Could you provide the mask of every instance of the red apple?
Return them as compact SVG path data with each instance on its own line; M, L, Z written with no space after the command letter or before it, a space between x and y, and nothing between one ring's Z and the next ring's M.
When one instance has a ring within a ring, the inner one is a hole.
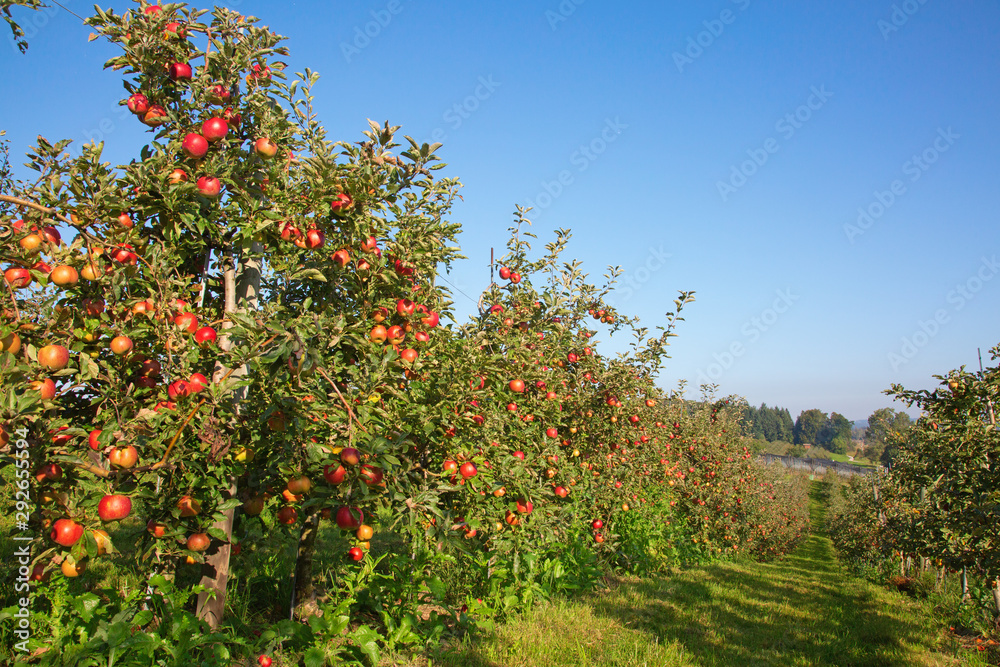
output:
M464 478L468 479L476 476L478 472L476 466L471 462L465 462L459 467L459 472Z
M357 508L351 508L346 506L342 506L337 509L335 516L335 520L338 526L344 530L355 530L362 525L364 518L363 512Z
M132 507L132 503L130 498L126 496L117 494L115 495L105 495L98 504L98 514L102 521L108 522L122 519L130 515Z
M516 393L522 393L525 388L524 380L516 379L510 381L508 386L510 390Z
M182 142L182 151L189 157L193 159L201 159L208 153L209 143L206 137L196 133L189 133L184 138Z
M181 497L177 503L177 506L180 510L180 516L185 517L190 517L198 515L200 512L200 502L190 496L186 495Z
M348 556L351 560L356 561L361 561L364 557L364 553L362 549L358 547L353 547L348 550Z
M256 140L254 147L255 153L264 160L268 160L274 157L278 150L278 146L269 138L263 137Z
M60 345L46 345L37 351L37 360L40 365L49 369L58 371L66 367L69 361L69 351L64 347Z
M339 484L343 482L346 476L347 470L340 464L330 464L324 467L323 476L326 481L332 484Z
M221 183L218 178L207 176L203 176L198 179L196 185L197 189L202 195L210 198L214 198L219 196L221 192Z
M530 514L533 510L533 504L529 501L523 498L521 498L516 501L516 508L518 513L526 514Z
M192 394L198 393L208 387L209 381L207 377L200 373L193 373L188 381L189 392Z
M208 549L212 539L205 533L195 533L190 535L186 542L187 549L197 552L202 552Z
M183 169L177 168L172 171L168 177L168 182L172 185L176 185L188 181L188 175Z
M336 215L343 215L353 206L353 198L348 193L339 193L331 203L331 210Z
M173 63L168 66L168 75L173 81L190 80L192 77L192 69L190 65L186 63Z
M204 122L202 126L202 134L209 143L213 143L225 137L228 131L228 123L220 117L212 117Z
M361 477L363 477L365 482L368 486L377 486L382 482L384 475L382 469L376 466L363 465L361 471Z
M129 111L138 116L143 116L149 110L150 106L148 98L144 95L140 93L134 93L128 98L127 105Z
M134 446L129 445L125 447L115 447L108 455L109 461L111 465L126 469L134 467L138 460L138 452Z
M198 345L202 347L206 347L214 344L217 340L217 333L214 328L207 326L203 326L195 331L195 340Z
M102 429L96 429L91 431L88 438L88 444L91 449L96 451L100 449L100 445L99 438L102 432Z
M182 330L194 334L198 329L198 317L192 313L185 312L178 315L174 318L174 324Z
M340 453L340 458L342 463L347 466L354 466L360 464L360 455L358 450L354 448L349 447L343 449Z
M133 350L133 344L130 338L120 334L112 339L109 346L112 353L118 356L122 356Z
M13 289L17 289L25 287L31 283L32 278L28 269L13 267L8 269L4 273L5 280Z
M61 518L54 522L50 535L51 539L62 546L72 546L78 542L83 535L84 531L83 526L68 518Z
M511 270L507 267L501 267L499 271L499 274L502 280L507 280L511 277Z

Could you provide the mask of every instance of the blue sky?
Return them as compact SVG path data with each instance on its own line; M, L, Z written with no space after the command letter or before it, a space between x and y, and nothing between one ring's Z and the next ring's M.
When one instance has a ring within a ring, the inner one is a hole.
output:
M805 3L717 0L675 8L666 3L578 0L492 3L391 1L269 3L245 0L227 6L258 17L288 39L292 70L318 70L317 110L334 138L357 141L368 119L388 120L419 141L443 140L439 154L465 186L453 217L462 223L465 260L448 279L474 300L487 285L490 247L502 252L515 204L532 204L539 249L557 227L574 230L569 253L597 278L615 264L631 282L615 293L616 304L651 327L660 324L678 289L695 290L697 301L687 309L661 382L666 388L685 378L693 397L702 381L716 382L720 392L799 411L815 407L862 420L878 407L904 407L880 393L895 381L911 388L933 387L932 375L960 366L977 367L976 350L1000 344L1000 228L998 221L1000 133L1000 7L987 0L952 3L930 0ZM34 15L19 11L32 45L23 57L8 44L0 46L6 93L0 100L0 129L7 129L15 158L25 153L37 135L82 141L102 134L108 159L119 164L137 154L145 129L116 106L123 93L118 75L100 69L114 51L107 43L86 43L89 30L65 10ZM474 302L455 291L458 313L473 313ZM625 336L604 342L603 350L626 349ZM92 6L72 0L65 6L86 17Z

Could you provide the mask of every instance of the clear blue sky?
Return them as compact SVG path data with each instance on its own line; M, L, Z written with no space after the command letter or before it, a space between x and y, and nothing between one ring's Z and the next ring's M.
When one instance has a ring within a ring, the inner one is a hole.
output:
M804 3L726 0L686 4L581 0L494 3L389 1L274 3L245 0L228 5L262 20L290 40L292 70L310 67L324 75L316 91L318 111L335 138L357 141L368 119L389 120L419 140L442 139L441 157L466 186L453 216L465 226L461 239L467 259L449 279L473 299L487 286L490 247L502 250L514 205L532 202L539 248L559 226L573 229L570 251L596 277L609 265L621 265L633 286L616 294L618 305L655 327L680 288L698 293L678 331L662 383L717 381L721 391L799 411L815 407L859 420L892 402L880 393L895 381L912 388L933 386L931 375L965 364L976 367L976 349L1000 344L1000 227L998 219L1000 188L1000 8L991 0L951 3L935 0ZM103 126L107 158L118 164L136 155L145 129L116 106L123 93L118 75L100 68L114 50L102 42L87 43L88 29L63 9L36 16L16 10L32 39L27 56L0 45L5 94L0 99L0 129L7 129L17 158L38 135L84 141ZM459 313L472 313L475 304L456 291ZM67 7L88 16L90 4L69 0ZM628 340L612 340L603 349L624 349Z

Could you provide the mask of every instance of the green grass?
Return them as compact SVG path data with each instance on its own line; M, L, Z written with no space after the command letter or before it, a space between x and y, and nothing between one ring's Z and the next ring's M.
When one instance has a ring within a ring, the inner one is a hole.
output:
M953 647L945 653L939 645L946 639L938 620L933 619L926 606L880 586L849 576L836 559L832 544L822 532L825 511L819 482L813 484L811 503L814 533L791 556L773 563L719 563L653 579L624 579L609 589L575 601L558 600L544 605L485 635L451 647L432 660L435 665L498 667L574 665L690 665L779 666L848 665L882 667L925 665L960 665ZM425 657L419 662L393 664L427 664Z
M870 460L863 458L855 458L853 461L848 459L847 454L837 454L831 453L830 456L831 460L858 466L872 468L876 466L876 463Z

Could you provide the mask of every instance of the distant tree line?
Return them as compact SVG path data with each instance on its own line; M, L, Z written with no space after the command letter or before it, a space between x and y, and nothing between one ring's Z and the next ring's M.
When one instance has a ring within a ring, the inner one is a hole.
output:
M787 443L793 446L776 453L787 453L791 455L805 455L804 445L819 447L835 454L845 454L852 449L852 442L863 437L865 457L889 466L895 453L893 447L887 445L892 434L905 432L912 424L909 414L889 408L878 409L869 416L867 428L855 428L852 422L842 415L835 412L828 414L818 409L803 410L793 422L789 411L785 408L773 407L762 403L760 407L748 406L744 408L743 435L767 443Z

